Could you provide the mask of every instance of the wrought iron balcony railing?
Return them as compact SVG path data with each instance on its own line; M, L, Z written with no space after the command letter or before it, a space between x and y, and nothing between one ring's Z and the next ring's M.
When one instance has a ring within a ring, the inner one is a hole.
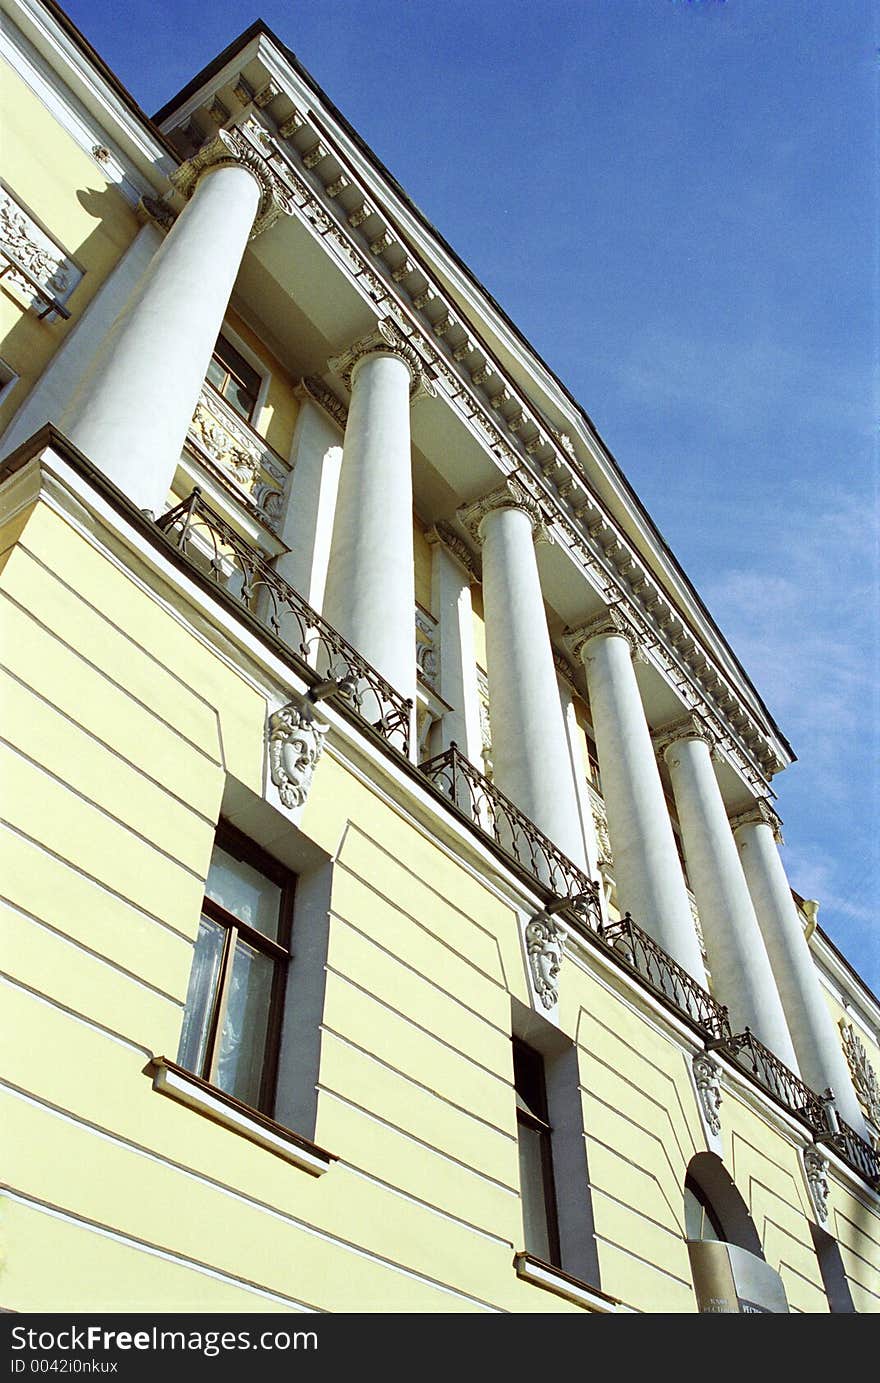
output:
M197 487L188 498L159 518L157 526L192 563L236 599L287 646L313 680L336 681L336 698L384 741L407 757L409 752L412 702L404 698L268 564L265 558L235 531L203 498Z
M821 1141L834 1148L836 1152L876 1190L880 1193L880 1149L873 1147L837 1115L837 1131L822 1136Z
M688 1016L700 1029L706 1038L718 1044L727 1042L731 1035L727 1010L681 966L669 956L655 940L632 920L627 912L619 921L608 923L600 928L601 937L620 959L657 993L669 1001L679 1012Z
M453 806L485 837L508 858L523 868L536 880L544 885L559 899L568 899L571 907L583 909L593 918L592 927L598 922L598 883L589 879L535 824L452 744L447 750L422 764L420 770Z
M816 1140L833 1148L867 1183L880 1190L880 1153L828 1109L828 1102L814 1092L748 1030L733 1035L726 1009L627 914L617 922L602 923L598 885L579 868L504 794L454 746L419 766L421 775L493 850L553 895L551 905L700 1032L709 1048L725 1053L769 1095L808 1127ZM203 499L198 489L160 519L156 526L194 565L230 594L283 642L312 679L335 680L337 700L391 747L408 757L412 703L404 698L340 635Z
M830 1127L826 1101L803 1082L769 1049L746 1027L743 1032L730 1036L723 1044L723 1048L739 1066L751 1073L762 1087L775 1097L777 1101L817 1134L826 1133Z

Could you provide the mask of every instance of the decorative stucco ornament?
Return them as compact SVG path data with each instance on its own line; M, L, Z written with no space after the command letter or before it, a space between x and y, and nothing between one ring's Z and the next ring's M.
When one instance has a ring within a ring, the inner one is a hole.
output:
M828 1216L829 1183L827 1174L830 1161L815 1144L804 1149L803 1158L806 1177L817 1216L820 1222L824 1224Z
M856 1094L868 1119L880 1129L880 1083L870 1062L864 1045L851 1023L842 1018L839 1023L843 1048L850 1070Z
M712 1133L717 1136L721 1130L720 1108L722 1101L720 1082L720 1067L717 1061L707 1052L696 1053L693 1059L693 1070L701 1105L707 1125Z
M550 916L543 912L536 915L528 924L525 931L525 937L531 974L534 988L543 1006L549 1010L558 1003L558 978L563 958L561 933Z
M316 718L314 705L305 697L295 693L288 703L268 718L268 742L271 778L278 790L282 803L289 808L303 806L311 787L315 767L322 753L329 725Z

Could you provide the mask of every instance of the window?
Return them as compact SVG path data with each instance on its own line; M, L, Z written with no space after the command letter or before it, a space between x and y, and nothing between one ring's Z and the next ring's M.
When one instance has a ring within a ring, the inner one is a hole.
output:
M294 877L231 829L221 827L213 850L186 1002L177 1062L236 1099L267 1114L273 1110L281 1015L289 954Z
M514 1075L516 1098L520 1182L526 1250L547 1263L561 1267L560 1250L551 1146L551 1129L548 1116L544 1061L539 1053L518 1039L513 1038Z
M726 1235L719 1218L707 1194L693 1177L689 1176L685 1180L684 1200L686 1237L690 1240L711 1240L726 1241Z
M245 420L251 421L255 413L262 377L221 334L217 341L207 373L207 380Z

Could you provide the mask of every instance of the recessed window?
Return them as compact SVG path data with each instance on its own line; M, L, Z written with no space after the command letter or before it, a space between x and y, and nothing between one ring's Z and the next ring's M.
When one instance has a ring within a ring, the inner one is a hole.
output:
M207 380L245 420L251 421L255 413L262 379L257 371L222 334L217 341L207 373Z
M177 1062L243 1103L270 1114L273 1110L282 1006L290 951L290 932L294 877L237 834L221 827L213 851L191 971Z
M544 1261L557 1266L561 1264L551 1141L543 1057L538 1052L518 1039L513 1039L513 1051L521 1196L526 1250Z

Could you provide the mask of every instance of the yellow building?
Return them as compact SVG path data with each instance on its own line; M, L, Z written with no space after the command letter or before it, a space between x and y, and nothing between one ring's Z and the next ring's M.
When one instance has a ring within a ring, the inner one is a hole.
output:
M2 530L5 1245L1 1305L14 1311L515 1312L875 1311L880 1301L879 1008L784 881L771 781L793 758L784 736L587 418L279 40L255 24L150 122L56 5L4 0L0 399Z

